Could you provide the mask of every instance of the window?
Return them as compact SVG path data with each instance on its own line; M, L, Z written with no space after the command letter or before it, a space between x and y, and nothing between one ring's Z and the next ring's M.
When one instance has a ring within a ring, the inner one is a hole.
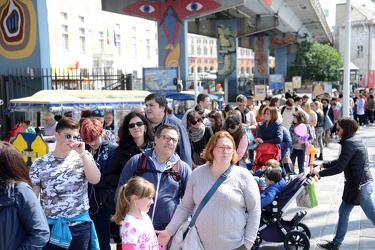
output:
M68 51L69 49L69 38L68 29L68 25L62 25L62 50L64 51Z
M83 28L79 28L79 44L80 52L82 53L86 53L86 48L85 33L85 29Z
M99 38L98 40L99 46L99 51L100 53L104 53L104 32L100 31L98 34Z
M363 46L357 46L357 57L363 57Z
M190 47L190 54L193 55L194 55L195 51L194 52L194 47L192 44Z
M115 36L116 40L115 41L115 45L117 49L117 55L120 56L121 56L121 36L120 34L116 34Z
M210 47L210 55L213 56L213 47Z
M132 27L132 31L131 44L131 55L134 57L138 56L137 55L137 44L136 31L136 27Z
M201 39L197 39L197 44L201 44Z
M207 55L208 51L207 52L207 47L204 47L203 50L203 55Z
M147 59L151 59L150 43L150 39L146 38L146 53Z
M134 35L131 39L132 46L132 50L131 52L133 57L136 57L137 55L137 51L136 38Z
M201 55L201 47L199 45L197 48L197 55Z
M67 13L65 12L61 12L61 18L65 20L67 20Z
M85 21L83 16L79 16L78 19L80 23L84 23L84 21Z

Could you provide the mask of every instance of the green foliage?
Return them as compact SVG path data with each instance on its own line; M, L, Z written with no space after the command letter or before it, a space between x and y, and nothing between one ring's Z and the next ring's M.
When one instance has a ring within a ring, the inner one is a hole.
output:
M306 34L304 38L299 47L293 66L288 69L288 78L290 79L294 76L301 76L303 82L320 81L340 81L340 68L342 68L344 64L343 59L340 53L334 48L329 45L325 44L321 44L316 42L312 43L309 41Z

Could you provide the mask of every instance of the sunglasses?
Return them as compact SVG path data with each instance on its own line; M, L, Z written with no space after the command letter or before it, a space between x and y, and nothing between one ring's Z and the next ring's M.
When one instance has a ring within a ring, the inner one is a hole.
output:
M79 140L79 136L74 136L70 134L66 133L58 133L60 136L61 134L65 137L63 138L69 139L73 138L73 140Z
M234 128L235 130L237 126L233 124L229 124L231 125L227 125L227 129L228 128L233 130Z
M203 120L199 119L198 120L190 122L192 125L196 125L197 123L201 123L202 121Z
M96 110L95 110L92 112L96 115L99 115L104 116L104 111Z
M144 125L145 124L141 121L134 123L130 123L128 124L128 128L134 128L135 126L140 127Z

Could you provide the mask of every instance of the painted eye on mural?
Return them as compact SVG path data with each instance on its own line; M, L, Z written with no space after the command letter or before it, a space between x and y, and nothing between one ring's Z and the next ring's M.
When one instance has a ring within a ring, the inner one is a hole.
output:
M149 5L142 5L141 7L140 5L140 9L139 7L140 11L141 11L145 13L151 13L155 11L155 8L153 6Z
M191 11L197 11L201 9L203 7L202 4L201 4L197 2L193 2L189 4L186 6L187 11L188 10Z

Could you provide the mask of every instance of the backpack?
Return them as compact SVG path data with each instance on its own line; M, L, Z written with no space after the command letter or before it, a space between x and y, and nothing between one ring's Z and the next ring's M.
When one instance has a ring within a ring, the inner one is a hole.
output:
M165 175L165 177L161 180L165 180L168 176L172 176L173 179L179 183L179 196L181 199L183 195L182 188L182 182L180 172L181 174L180 160L177 161L175 165L174 165L170 168L164 171L161 171L153 169L148 169L146 168L147 164L147 157L142 153L140 153L136 173L135 171L134 176L140 176L142 177L144 173L148 172L155 173L161 173Z
M278 161L280 160L280 149L278 145L273 143L263 143L259 145L256 151L256 156L254 162L256 166L257 167L253 170L255 171L259 169L266 164L267 161L271 159L274 159Z
M8 135L4 140L5 141L9 142L12 140L10 139L14 139L14 137L16 137L19 132L23 132L22 124L21 122L16 124L15 124L10 131Z
M285 110L286 106L283 106L281 109L281 113L280 111L281 115L282 115ZM295 112L299 111L298 110L298 107L295 106Z

